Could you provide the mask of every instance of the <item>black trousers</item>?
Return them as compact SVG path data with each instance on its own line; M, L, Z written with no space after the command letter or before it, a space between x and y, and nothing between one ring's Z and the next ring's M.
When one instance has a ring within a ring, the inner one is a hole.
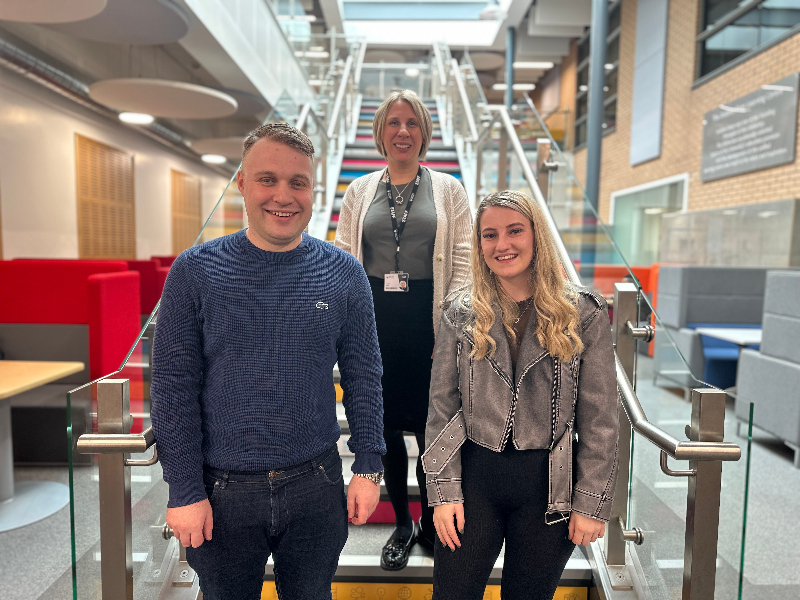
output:
M433 600L481 600L489 577L505 541L505 550L501 586L501 600L552 600L563 570L575 546L568 538L568 522L564 521L550 525L545 524L549 488L548 450L515 450L510 439L503 453L494 452L467 440L461 449L465 521L463 534L458 534L462 545L453 552L439 542L435 546Z

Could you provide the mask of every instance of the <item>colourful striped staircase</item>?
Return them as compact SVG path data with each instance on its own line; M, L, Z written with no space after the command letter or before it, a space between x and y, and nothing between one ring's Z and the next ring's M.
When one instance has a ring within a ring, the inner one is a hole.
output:
M332 241L335 237L343 197L349 183L363 175L385 168L387 164L375 147L372 132L372 128L375 112L382 100L373 98L365 98L362 104L355 142L346 146L326 240ZM461 172L455 147L443 146L437 110L434 100L426 100L425 104L431 114L433 122L433 136L430 149L421 164L431 169L450 174L460 180Z

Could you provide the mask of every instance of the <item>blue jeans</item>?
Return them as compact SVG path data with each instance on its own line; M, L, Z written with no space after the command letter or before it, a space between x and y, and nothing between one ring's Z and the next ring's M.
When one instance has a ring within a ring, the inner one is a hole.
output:
M332 580L348 534L348 521L341 459L335 446L308 462L282 471L264 472L237 472L204 467L204 481L213 512L212 540L206 541L198 548L187 548L187 561L197 573L205 600L260 600L266 561L273 554L276 586L280 600L330 600Z

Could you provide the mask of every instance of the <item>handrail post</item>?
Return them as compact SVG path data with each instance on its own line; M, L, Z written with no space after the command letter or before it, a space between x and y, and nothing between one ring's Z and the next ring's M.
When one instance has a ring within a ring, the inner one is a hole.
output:
M618 472L611 514L605 536L605 552L612 589L631 589L632 579L626 565L626 544L623 533L627 525L631 454L631 445L632 431L624 408L620 405L618 412L619 423L618 454ZM635 382L635 340L628 332L627 321L638 322L638 291L635 285L630 283L616 283L614 291L613 332L617 355L629 381Z
M696 475L689 478L688 486L682 600L710 600L714 598L721 486L722 462L715 461L690 461L690 470L696 470ZM723 442L726 393L715 389L692 389L692 414L689 435L691 441L704 442Z
M101 581L102 597L106 600L133 600L132 518L131 513L131 485L130 470L124 466L128 453L98 454L99 475L100 538L101 554ZM97 422L98 434L129 434L131 426L129 379L108 379L97 383Z

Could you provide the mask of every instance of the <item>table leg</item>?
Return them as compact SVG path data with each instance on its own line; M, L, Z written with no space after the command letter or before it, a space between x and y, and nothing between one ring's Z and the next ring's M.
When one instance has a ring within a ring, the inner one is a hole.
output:
M0 401L0 532L12 530L36 522L57 512L69 503L69 488L61 483L42 481L32 481L20 482L15 489L14 478L13 447L10 402Z
M1 503L14 497L13 449L11 426L10 403L6 401L0 401L0 503Z

